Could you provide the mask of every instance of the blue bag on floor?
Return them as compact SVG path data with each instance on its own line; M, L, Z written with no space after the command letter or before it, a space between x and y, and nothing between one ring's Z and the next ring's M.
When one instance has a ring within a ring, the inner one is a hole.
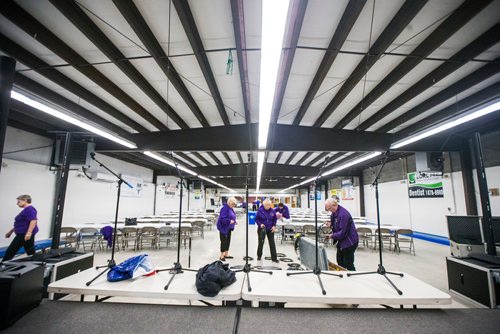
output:
M142 254L130 258L115 266L111 268L107 275L107 280L110 282L115 282L134 278L145 275L149 275L155 272L154 267L149 259L148 254Z

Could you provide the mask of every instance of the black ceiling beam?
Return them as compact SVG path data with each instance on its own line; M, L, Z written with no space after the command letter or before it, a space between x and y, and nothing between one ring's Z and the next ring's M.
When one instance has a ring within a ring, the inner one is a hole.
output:
M40 122L34 123L38 126L33 126L33 123L30 123L29 119L26 119L25 115L14 112L11 110L9 114L9 117L7 121L7 125L14 128L18 129L35 134L48 138L53 138L53 134L52 136L48 131L55 130L52 125L48 124L39 124ZM7 158L9 157L4 157Z
M367 0L350 0L337 27L328 47L328 50L325 54L308 90L296 116L293 122L294 125L299 125L309 107L323 82L339 52L346 39L359 16Z
M245 28L244 11L243 0L231 0L231 6L233 26L235 36L236 48L242 93L245 116L245 120L247 124L251 124L250 105L250 88L248 76L248 63L245 48L246 50L246 37Z
M30 36L35 36L36 40L60 57L73 67L95 83L111 95L123 103L140 116L155 126L161 125L149 112L89 63L54 34L13 1L0 1L0 13L23 30ZM165 130L165 127L157 127L159 129Z
M276 157L274 163L277 164L278 164L279 161L283 153L284 152L279 152Z
M500 72L500 57L495 59L495 61L482 67L455 83L449 86L433 96L429 98L413 108L389 122L377 130L377 132L387 132L408 121L426 111L466 90Z
M194 165L196 167L200 167L201 165L186 154L182 152L175 152L175 154L180 156L180 157Z
M318 161L325 157L330 153L327 152L323 152L320 154L315 158L310 161L306 166L311 166L313 165Z
M370 92L367 96L362 99L344 118L335 125L335 128L343 128L347 125L373 102L376 100L408 73L412 70L426 57L467 23L486 6L491 2L491 0L479 1L471 0L467 0L460 6L421 43L394 69L374 88ZM375 116L368 121L375 123ZM455 60L464 59L461 57Z
M389 103L372 116L358 126L357 130L364 131L409 101L461 67L466 63L470 61L499 42L500 30L500 24L499 22L486 32L462 49L453 55L450 59L428 74Z
M176 171L176 169L172 167L170 167L162 163L155 159L138 152L132 152L128 153L124 152L122 155L136 160L141 161L147 166L149 166L148 168L155 170L161 169L170 170Z
M229 119L224 106L223 101L216 83L214 75L211 69L210 64L194 20L188 1L182 0L173 0L173 3L184 29L189 40L194 53L205 79L223 122L225 126L230 124Z
M203 127L209 127L210 125L184 83L163 49L132 0L113 0L113 2L153 57L158 65L172 84L176 90L183 99Z
M222 152L223 155L229 164L233 164L233 162L229 156L226 152Z
M132 64L125 56L99 28L85 13L75 1L65 0L50 0L51 4L55 7L77 28L102 52L141 90L181 128L188 128L188 126L176 112L171 107L146 79ZM154 126L159 129L165 131L169 129L159 120L154 117Z
M313 125L316 127L320 127L338 107L349 94L363 77L379 59L385 51L419 12L428 0L406 0L391 21L370 48L368 54L360 61L355 69L345 81L337 93Z
M467 122L448 130L423 139L393 151L405 152L428 151L442 152L453 151L462 151L464 139L470 137L474 132L487 133L494 131L498 131L500 127L500 112L494 112L471 121Z
M301 165L305 160L311 156L314 152L307 152L297 161L296 165Z
M236 151L238 159L240 164L244 163L243 162L243 160L240 152L238 151L237 153Z
M430 126L440 123L465 111L496 99L500 98L500 82L496 82L488 87L453 104L405 128L398 132L401 138L426 129Z
M280 64L277 77L271 117L271 123L276 123L278 119L280 112L284 95L289 77L298 41L308 2L307 0L291 0L289 5L288 20L287 20L289 29L285 31L285 35L283 41L283 47Z
M198 152L193 152L193 155L203 162L205 165L210 166L212 165L209 161Z
M293 152L285 162L285 165L289 165L290 163L293 159L298 153L299 152Z
M240 136L241 132L247 130L249 125L239 124L240 125L223 126L207 128L200 128L162 132L131 134L128 138L138 145L138 149L126 149L111 143L105 147L99 148L103 150L136 151L148 150L153 151L191 151L195 153L221 151L249 151L249 147L257 147L257 142L250 143L247 136ZM393 134L382 133L362 132L350 130L341 130L279 124L270 124L277 137L274 142L274 147L270 147L267 151L286 151L293 152L308 151L312 152L363 151L382 151L387 149L396 139ZM250 125L254 140L257 141L258 124ZM342 140L332 140L332 138L342 138ZM227 138L234 138L228 141Z
M17 72L14 79L15 86L21 88L57 105L83 117L87 120L107 129L127 139L129 132L109 121L97 115L81 106L51 90L31 79Z
M0 32L0 49L4 52L48 79L98 108L109 115L138 131L147 131L147 129L122 113L118 110L91 92L69 78L29 52L12 41L2 34Z
M206 152L216 163L216 165L223 165L222 163L213 152Z
M264 163L263 169L267 172L263 176L267 177L294 176L314 176L318 173L317 168L313 167L267 163ZM235 164L231 165L212 166L195 168L195 171L200 174L206 176L238 176L242 177L246 176L247 164ZM250 167L252 171L256 170L256 162L253 162Z

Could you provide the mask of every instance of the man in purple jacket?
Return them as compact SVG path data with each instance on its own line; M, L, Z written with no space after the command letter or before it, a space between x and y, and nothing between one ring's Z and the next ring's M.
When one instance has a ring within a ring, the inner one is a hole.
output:
M331 236L334 241L337 241L337 264L351 271L356 270L354 264L354 254L359 242L359 237L353 220L349 212L344 207L340 206L334 198L329 198L325 203L325 209L332 212L330 223L326 225L331 226L333 232Z
M257 231L258 235L258 239L257 260L261 260L265 238L267 236L269 244L271 254L271 258L273 262L279 263L277 256L274 235L277 219L276 213L272 207L271 209L271 202L269 199L265 199L259 209L256 216L256 223L258 227Z

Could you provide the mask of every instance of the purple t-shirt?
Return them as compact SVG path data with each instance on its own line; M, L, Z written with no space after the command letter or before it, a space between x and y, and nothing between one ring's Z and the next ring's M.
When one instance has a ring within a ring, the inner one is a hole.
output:
M30 223L33 220L37 220L37 211L32 205L26 207L15 217L14 228L16 234L23 234L27 233ZM38 231L38 226L35 226L34 231L33 229L32 233L34 236Z

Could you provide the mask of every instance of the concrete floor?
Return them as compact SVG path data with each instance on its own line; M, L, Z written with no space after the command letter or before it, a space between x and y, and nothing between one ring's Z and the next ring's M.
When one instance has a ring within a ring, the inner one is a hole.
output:
M448 288L445 257L449 255L449 247L416 239L415 243L416 255L410 255L406 249L399 254L387 250L383 250L383 263L386 270L396 272L400 271L408 273L449 294ZM191 261L190 268L197 269L218 259L220 242L218 232L215 227L211 230L205 231L205 239L195 235L192 242ZM163 247L159 250L146 246L142 251L120 250L115 255L116 262L118 263L136 254L147 253L156 267L170 267L177 259L177 244L173 243L167 248ZM231 239L230 254L235 258L226 260L232 265L244 264L245 248L245 231L244 216L238 216L239 223L236 227ZM379 260L378 252L371 249L359 247L355 255L355 265L357 270L364 271L376 271ZM173 301L121 298L113 298L109 301L120 302L178 304L187 304L187 301ZM291 241L281 244L277 241L277 251L284 254L295 262L299 262ZM458 296L452 294L452 305L442 305L443 308L476 308L475 304ZM255 225L249 225L249 256L256 258L257 238ZM95 264L105 264L111 253L110 249L105 251L95 251ZM286 263L273 263L269 260L252 260L253 265L269 265L280 266L285 271L288 267ZM188 267L189 249L181 245L180 261L183 267ZM336 262L336 247L329 246L327 250L329 261ZM287 304L287 307L324 307L324 305ZM266 240L263 258L270 255L269 248ZM377 305L362 307L382 307Z

